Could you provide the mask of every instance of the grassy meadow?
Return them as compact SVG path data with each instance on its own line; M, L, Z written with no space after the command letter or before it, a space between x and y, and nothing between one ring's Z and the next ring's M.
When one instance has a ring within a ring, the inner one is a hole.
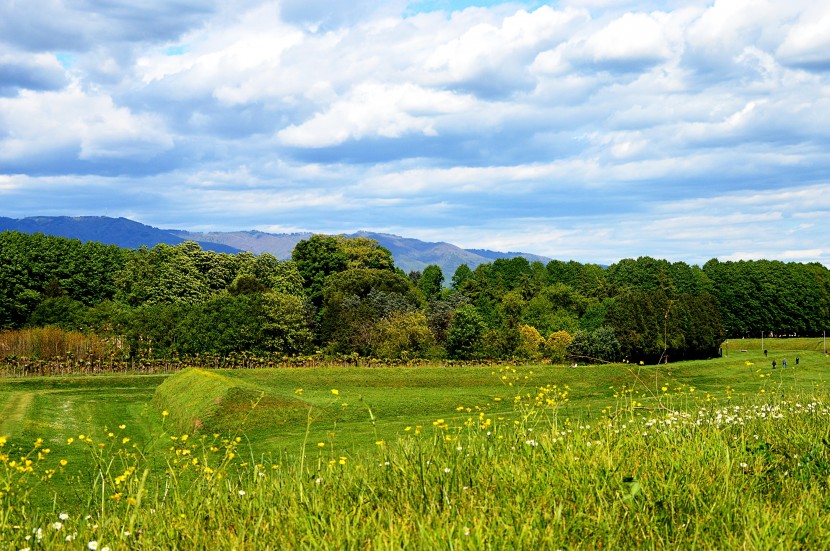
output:
M739 339L725 344L723 358L648 366L622 364L582 366L538 365L479 367L186 370L173 375L117 375L5 378L0 386L0 540L2 548L149 549L416 548L687 548L816 549L830 541L830 362L821 339L764 339L765 357L759 339Z

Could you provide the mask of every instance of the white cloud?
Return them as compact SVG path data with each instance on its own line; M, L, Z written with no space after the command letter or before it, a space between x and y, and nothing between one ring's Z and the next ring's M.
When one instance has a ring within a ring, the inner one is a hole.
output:
M620 18L613 21L586 41L586 50L595 62L622 62L629 61L650 63L665 59L672 55L672 48L664 30L662 22L652 15L641 13L637 14L627 13Z
M157 116L150 114L135 114L126 108L116 106L111 97L103 94L87 94L76 84L65 89L57 92L40 92L24 91L14 98L0 98L0 124L5 130L6 138L0 138L0 159L5 161L22 159L52 151L77 150L77 158L83 160L102 158L146 158L173 147L173 138L163 129L164 125Z
M426 68L431 71L445 72L447 81L460 82L478 78L483 74L495 75L524 70L523 65L534 58L539 51L564 40L568 35L570 27L584 23L588 16L585 12L569 9L558 12L547 5L532 12L519 11L513 16L505 18L500 25L489 22L477 23L456 38L444 43L440 43L426 61Z
M431 235L474 247L509 248L603 262L644 254L691 260L756 252L762 237L770 258L813 253L827 263L827 254L818 243L828 232L826 175L830 173L830 42L830 8L814 0L696 0L685 2L602 0L566 0L527 10L518 3L428 13L401 0L335 5L321 1L153 2L139 4L51 1L0 6L0 133L0 193L4 205L54 212L95 204L157 222L169 211L196 224L321 229L384 228L415 237Z
M782 58L787 63L798 65L811 66L830 70L830 7L822 3L816 3L816 8L802 15L797 23L790 27L786 37L777 50L776 55Z
M429 136L437 135L437 116L460 111L472 105L475 101L468 96L462 96L449 92L429 90L412 84L392 85L377 83L364 83L351 90L345 98L334 102L326 112L317 114L302 124L289 126L278 133L278 138L286 145L301 147L321 147L337 145L349 140L369 137L396 138L409 133L418 133Z

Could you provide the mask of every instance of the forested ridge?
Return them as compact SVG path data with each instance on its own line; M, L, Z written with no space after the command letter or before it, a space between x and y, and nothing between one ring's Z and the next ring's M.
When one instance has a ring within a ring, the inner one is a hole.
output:
M523 258L498 259L470 270L465 264L449 276L433 265L409 274L396 268L391 253L370 238L316 235L297 244L290 260L281 261L269 254L226 254L203 250L194 242L133 249L38 234L0 232L0 330L52 326L93 336L111 345L110 353L131 358L162 358L245 353L284 356L312 355L373 357L387 359L518 359L564 361L657 361L667 356L673 360L713 357L724 338L765 334L810 336L823 334L830 324L830 275L823 265L762 260L729 262L709 261L701 267L647 257L623 260L607 267L570 261L530 262Z

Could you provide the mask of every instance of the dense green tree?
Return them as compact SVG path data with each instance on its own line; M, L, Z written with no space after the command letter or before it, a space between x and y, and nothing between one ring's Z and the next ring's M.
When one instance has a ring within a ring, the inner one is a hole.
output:
M322 235L314 235L307 240L300 241L295 247L292 253L292 259L296 265L299 272L303 279L303 285L307 296L316 307L321 306L323 301L323 290L327 276L346 270L348 266L348 259L336 237Z
M377 340L375 325L378 320L395 312L415 310L421 307L419 294L407 277L393 271L373 269L351 269L330 275L323 291L323 307L320 313L320 342L326 345L334 352L356 352L362 355L369 355L374 348Z
M168 357L174 353L178 337L177 327L180 319L185 315L188 305L182 304L158 303L154 304L150 303L125 311L119 322L119 332L123 335L125 342L125 347L131 358Z
M255 352L261 351L262 335L262 308L261 295L253 294L241 294L237 296L218 296L199 304L181 308L182 314L174 330L177 336L175 350L182 354L215 353L226 355L231 353L248 351Z
M524 324L519 327L519 344L516 350L516 357L527 360L539 360L542 356L543 350L542 350L545 340L536 328L532 326Z
M619 361L622 357L619 343L614 333L613 329L603 326L594 331L585 331L581 330L576 332L568 348L568 352L575 360L592 363L597 362L614 362Z
M312 306L307 300L294 294L279 292L273 292L262 295L263 315L264 321L261 346L263 350L282 354L286 356L307 354L313 349L313 325Z
M461 264L454 273L451 280L451 289L458 291L462 290L466 282L473 278L473 272L467 264Z
M36 307L30 316L27 324L33 327L56 326L68 331L84 331L88 329L86 320L87 308L84 304L65 295L45 299Z
M521 287L531 281L533 275L533 271L529 262L523 257L508 258L510 259L501 258L494 260L488 274L490 281L490 286L497 290L497 294L503 294Z
M375 355L380 358L395 358L406 359L418 357L425 357L429 355L435 342L433 335L429 328L426 316L420 311L397 311L379 320L376 324L378 338L375 348Z
M44 298L56 298L50 295L49 288L59 287L67 296L88 306L112 298L114 294L113 274L122 268L126 251L113 246L37 234L30 235L17 232L1 232L0 237L0 329L5 328L21 327Z
M116 275L117 299L132 307L154 304L193 304L206 300L210 295L210 289L205 275L199 270L201 255L201 250L196 243L184 243L176 246L160 244L150 249L143 247L133 252L122 270Z
M448 330L453 317L456 310L462 306L468 303L467 297L461 293L455 292L450 292L440 297L431 299L427 305L426 314L428 324L437 345L442 346L446 344Z
M601 266L594 264L583 264L573 261L566 262L552 259L546 266L548 274L547 280L549 284L560 283L567 285L583 296L601 299L608 297L610 292L606 277L606 270Z
M438 296L442 291L444 276L440 267L436 265L429 265L424 270L417 282L417 285L427 299L428 299Z
M563 330L574 332L578 327L580 316L584 313L588 300L581 296L566 284L560 283L545 286L526 302L521 315L522 321L537 328L544 334L548 334L554 331Z
M447 351L451 358L478 358L482 356L482 340L486 326L476 308L471 305L466 305L456 310L447 332Z
M653 363L660 361L711 357L715 355L724 335L716 302L712 296L704 293L699 295L683 294L671 297L661 290L651 291L633 289L620 296L610 308L606 321L613 328L621 347L622 355L632 361L642 361Z
M347 258L347 269L373 269L395 271L394 260L391 252L387 249L381 246L377 240L365 237L346 237L340 234L336 239Z
M567 357L568 349L573 340L573 336L568 332L563 330L553 332L549 335L544 345L544 353L552 360L557 362L562 361Z

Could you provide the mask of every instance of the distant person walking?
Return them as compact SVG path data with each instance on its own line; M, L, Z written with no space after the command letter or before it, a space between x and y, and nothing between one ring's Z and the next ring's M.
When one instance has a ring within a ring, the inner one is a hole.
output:
M787 368L787 361L785 357L782 362L782 368Z
M776 369L777 364L775 359L774 361L773 359L772 364L772 369Z
M796 357L795 363L796 361L796 366L800 365L799 364L799 360L800 361L799 357Z
M768 350L766 349L765 348L763 352L765 357L769 356L768 355Z

